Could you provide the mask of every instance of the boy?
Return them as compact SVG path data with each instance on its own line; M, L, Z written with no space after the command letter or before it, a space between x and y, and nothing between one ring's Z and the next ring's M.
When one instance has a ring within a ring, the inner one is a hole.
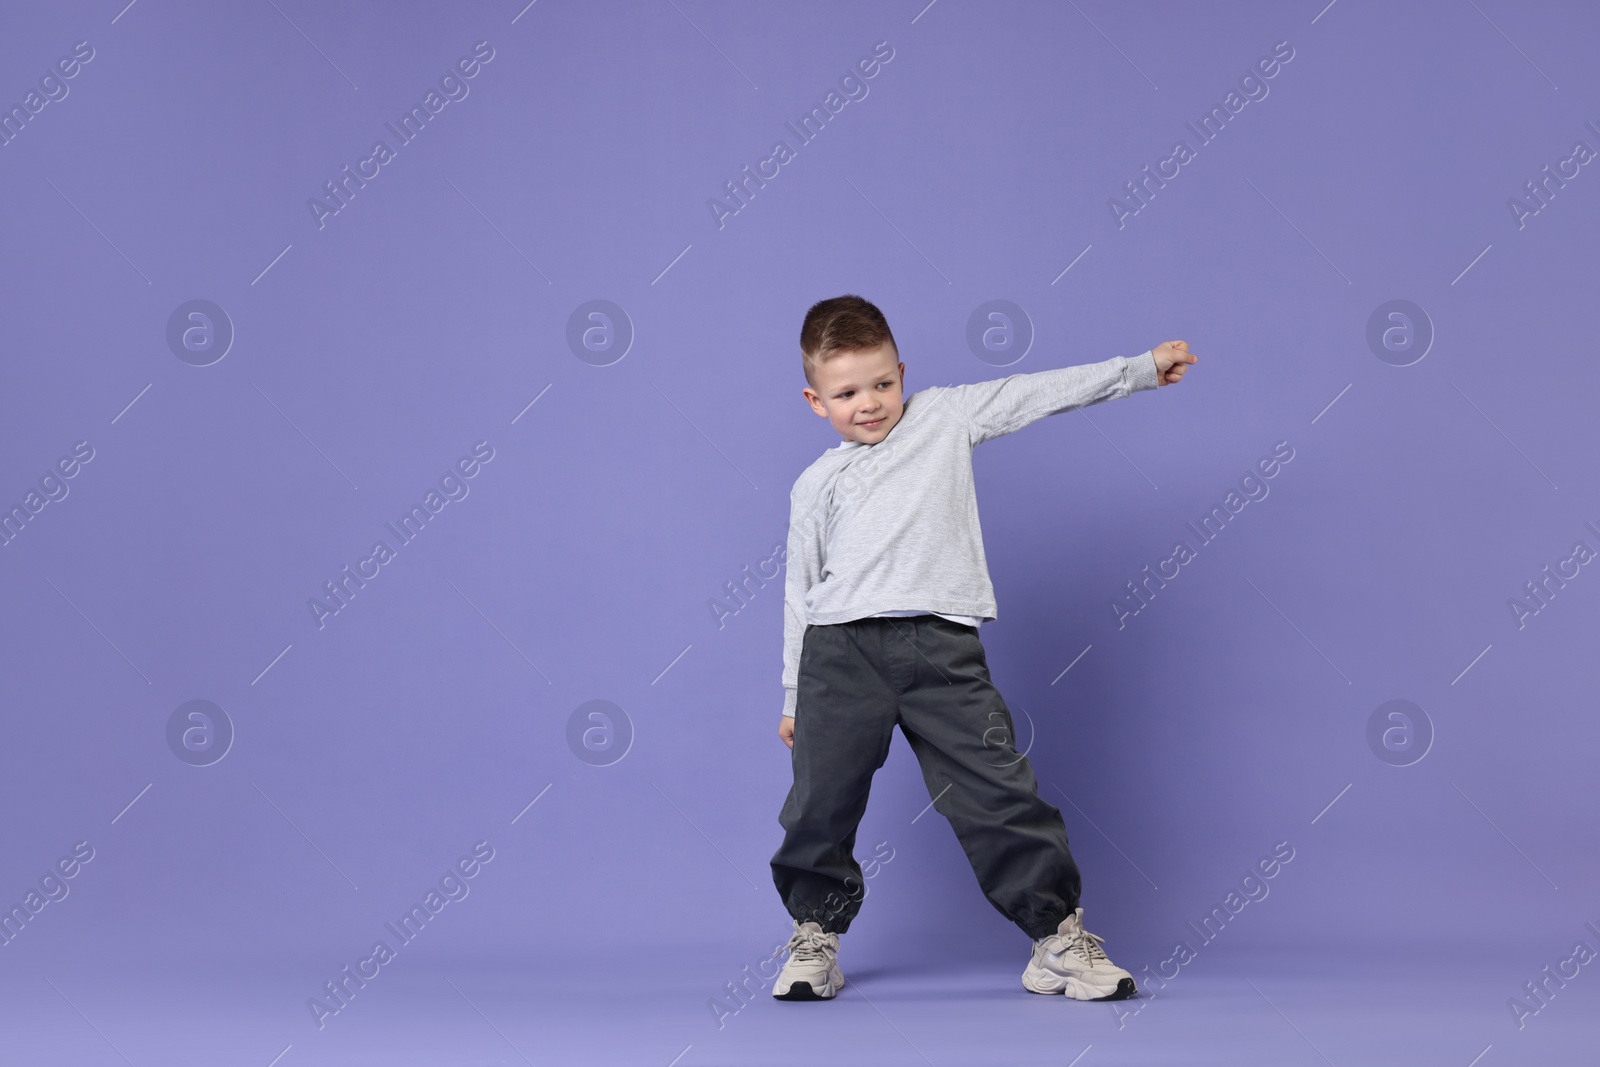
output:
M1109 961L1097 936L1083 930L1079 878L1059 810L1040 797L1030 763L1013 748L1013 721L989 674L977 627L998 615L978 523L970 449L1050 415L1178 381L1196 358L1180 340L1128 357L949 387L928 387L903 400L904 365L882 312L860 296L847 295L817 302L807 313L800 336L809 405L845 439L803 471L792 487L784 614L783 711L778 734L791 749L794 781L778 818L786 836L770 862L775 885L795 925L788 956L771 993L784 1000L830 1000L845 982L837 964L838 940L858 911L865 884L852 850L874 771L884 764L896 723L914 750L935 808L949 820L990 903L1033 939L1033 954L1021 978L1025 989L1086 1000L1126 998L1137 991L1132 975Z

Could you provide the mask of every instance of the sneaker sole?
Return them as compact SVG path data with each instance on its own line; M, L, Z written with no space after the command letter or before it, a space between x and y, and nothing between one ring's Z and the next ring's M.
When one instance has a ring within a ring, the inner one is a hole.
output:
M1136 995L1137 989L1135 981L1131 978L1124 978L1119 980L1116 991L1101 997L1092 999L1098 1001L1123 1000Z
M1116 988L1109 993L1098 997L1074 997L1067 993L1064 979L1060 988L1050 989L1036 989L1025 979L1023 983L1025 989L1030 992L1045 995L1062 995L1070 999L1077 999L1096 1002L1121 1000L1131 998L1137 994L1137 985L1131 977L1119 979Z
M806 981L797 981L792 983L787 993L779 994L773 993L774 999L794 1001L813 1001L833 999L836 994L836 989L825 985L822 993L814 992L811 983Z

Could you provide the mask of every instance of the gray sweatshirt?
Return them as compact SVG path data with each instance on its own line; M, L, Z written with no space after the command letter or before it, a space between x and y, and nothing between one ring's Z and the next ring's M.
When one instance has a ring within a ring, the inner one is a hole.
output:
M796 714L799 662L805 626L839 623L894 611L917 611L995 619L998 613L982 542L971 463L972 447L1022 428L1043 417L1158 387L1153 351L1141 355L1010 376L963 385L925 388L906 398L901 419L876 445L850 441L828 450L802 472L793 485L786 557L783 666L784 716Z

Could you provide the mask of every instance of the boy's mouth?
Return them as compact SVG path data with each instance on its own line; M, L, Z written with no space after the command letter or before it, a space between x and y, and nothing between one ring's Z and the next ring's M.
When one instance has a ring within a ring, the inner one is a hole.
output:
M864 428L873 428L879 425L885 419L881 416L880 418L869 422L865 422L857 424Z

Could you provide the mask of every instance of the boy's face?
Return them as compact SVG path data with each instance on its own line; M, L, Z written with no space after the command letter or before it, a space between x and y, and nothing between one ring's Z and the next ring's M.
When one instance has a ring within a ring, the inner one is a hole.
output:
M832 356L816 370L817 388L806 387L802 393L818 415L829 418L831 425L846 439L871 445L880 442L898 422L903 412L903 362L897 363L895 349L886 342L873 348L840 351Z

